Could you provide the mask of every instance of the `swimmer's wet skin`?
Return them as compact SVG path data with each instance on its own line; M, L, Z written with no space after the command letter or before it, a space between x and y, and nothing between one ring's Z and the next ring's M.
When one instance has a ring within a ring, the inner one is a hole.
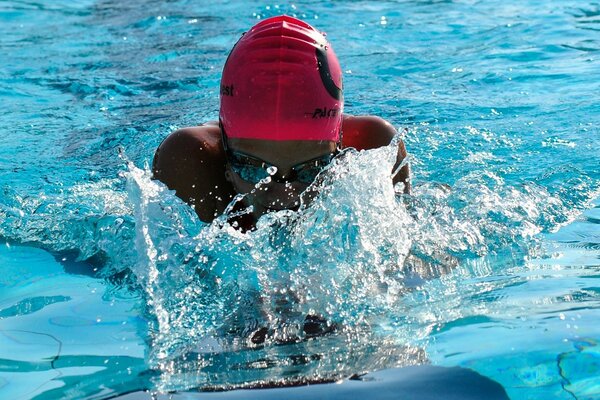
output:
M305 22L288 16L278 16L261 21L244 34L232 50L225 64L221 79L219 120L199 126L180 129L167 137L156 151L153 164L153 175L176 192L177 196L192 205L201 220L210 222L223 213L236 194L244 198L233 207L234 217L229 221L242 230L252 229L260 216L270 211L297 208L301 202L311 201L305 190L341 149L350 147L365 150L388 145L397 132L389 122L375 116L352 116L343 114L344 103L341 67L332 47L321 33ZM410 190L408 165L399 167L407 155L404 145L400 140L396 163L390 184L403 182L406 192ZM249 206L251 213L239 213Z

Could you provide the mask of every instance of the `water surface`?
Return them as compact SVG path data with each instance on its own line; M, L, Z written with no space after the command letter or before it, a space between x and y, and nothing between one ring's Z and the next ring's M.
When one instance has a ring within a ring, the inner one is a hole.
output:
M293 382L329 380L389 367L424 363L468 367L503 384L511 398L593 398L600 395L598 346L600 229L599 98L600 3L589 1L470 1L300 2L284 5L247 1L208 5L179 0L131 5L112 1L42 2L8 1L0 5L0 100L0 235L5 246L0 253L4 273L0 281L0 394L12 398L102 398L139 389L159 391L253 386L260 382ZM257 230L243 235L219 220L210 226L199 222L191 209L150 178L147 167L159 142L174 129L217 118L219 73L231 46L257 20L282 13L299 16L327 33L344 69L346 113L379 115L396 126L410 153L414 191L407 197L389 183L394 147L348 155L325 172L324 187L313 205L298 212L280 212L262 219ZM301 331L306 315L323 315L335 332L314 339ZM267 342L258 346L247 339L258 328L268 327Z

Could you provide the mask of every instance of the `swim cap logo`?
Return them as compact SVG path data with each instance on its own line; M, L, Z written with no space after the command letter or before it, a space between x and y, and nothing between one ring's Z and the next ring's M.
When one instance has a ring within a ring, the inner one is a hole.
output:
M234 88L233 84L229 85L225 85L221 84L220 88L220 92L221 96L229 96L233 97L234 95Z
M313 120L314 119L327 118L332 118L337 116L339 112L339 108L329 108L325 107L323 108L317 108L311 113L305 113L305 115L312 115Z

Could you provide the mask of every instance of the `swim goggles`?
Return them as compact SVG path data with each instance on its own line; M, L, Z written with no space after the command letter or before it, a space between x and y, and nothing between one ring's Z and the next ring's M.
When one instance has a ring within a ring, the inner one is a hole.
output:
M297 164L291 167L290 171L285 175L278 174L276 166L256 157L237 151L232 150L228 145L226 135L222 129L222 138L225 151L229 164L234 172L243 180L254 184L258 184L262 180L270 177L274 181L279 183L294 182L300 182L306 184L311 184L316 178L323 168L327 166L339 152L338 150Z

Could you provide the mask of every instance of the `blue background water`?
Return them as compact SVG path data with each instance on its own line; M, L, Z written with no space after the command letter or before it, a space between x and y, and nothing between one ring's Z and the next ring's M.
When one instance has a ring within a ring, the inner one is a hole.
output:
M245 1L211 5L183 0L134 4L110 1L3 2L0 6L0 234L2 238L0 292L0 395L9 398L62 398L102 397L142 388L165 390L321 378L336 379L351 373L422 362L469 367L501 383L512 398L597 398L600 394L599 262L600 246L600 125L600 3L576 1L501 1L298 2L293 5ZM411 155L414 195L396 195L387 178L394 149L348 155L347 163L331 167L329 183L312 207L297 213L279 213L265 219L257 231L244 236L218 223L207 227L165 189L150 180L145 168L158 144L173 129L217 118L219 73L231 46L258 19L282 13L300 16L327 33L345 72L346 113L381 115L399 128ZM295 338L304 314L320 313L341 327L335 335L286 345L277 344ZM245 341L250 330L269 325L273 333L265 346L253 347Z

